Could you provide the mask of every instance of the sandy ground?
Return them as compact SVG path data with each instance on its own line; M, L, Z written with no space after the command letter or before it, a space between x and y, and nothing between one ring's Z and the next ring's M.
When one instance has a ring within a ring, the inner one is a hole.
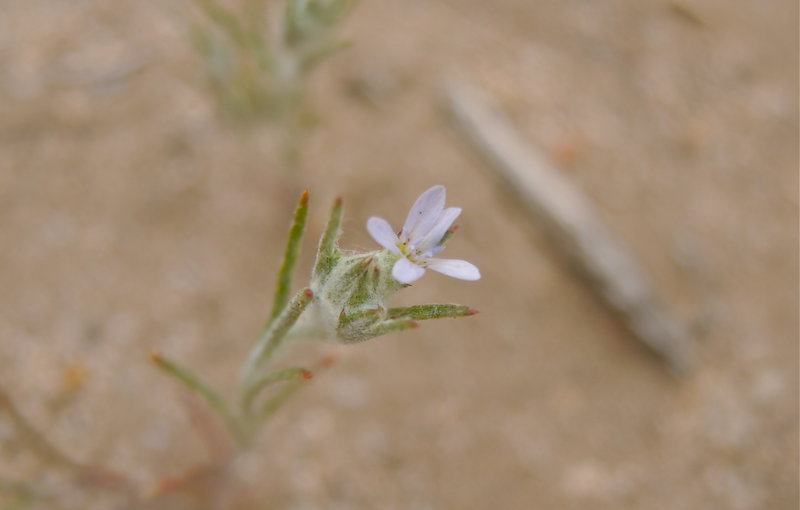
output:
M332 58L315 77L313 97L321 122L307 149L302 173L289 175L280 167L270 130L235 130L221 123L199 81L200 69L183 36L188 2L12 1L3 3L0 28L0 383L25 416L71 457L123 472L137 487L135 497L96 481L81 484L36 456L0 415L0 505L12 503L11 482L27 483L37 494L27 508L546 509L796 509L798 502L798 201L797 3L788 0L746 1L364 0L342 29L354 45ZM437 182L448 186L449 203L465 208L448 255L469 259L482 268L483 279L474 284L432 274L402 293L397 302L459 302L481 310L476 317L438 322L345 349L338 364L318 377L267 426L257 448L235 461L227 480L200 481L143 502L139 492L207 461L203 440L187 414L186 393L146 361L152 347L190 365L227 393L234 390L237 371L266 314L285 232L299 188L311 190L310 221L297 286L305 276L331 200L339 194L346 200L345 248L374 249L362 225L374 213L399 223L418 192ZM536 220L522 213L441 111L442 81L453 75L473 79L493 93L532 142L544 149L595 202L603 216L647 268L676 316L692 325L699 339L697 366L685 378L673 379L608 315L552 248Z

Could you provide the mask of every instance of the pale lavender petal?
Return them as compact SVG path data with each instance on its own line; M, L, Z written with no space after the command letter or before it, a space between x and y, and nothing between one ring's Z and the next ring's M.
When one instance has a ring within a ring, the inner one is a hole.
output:
M435 223L427 234L415 244L415 248L421 252L427 252L438 245L446 232L461 213L462 209L457 207L450 207L441 212Z
M446 275L459 279L472 281L480 279L481 275L479 269L474 265L464 260L450 259L428 259L426 262L427 267Z
M444 207L446 196L446 191L444 186L436 185L423 192L417 199L409 211L401 232L401 237L404 241L424 236L434 224Z
M373 216L368 219L366 226L369 233L378 244L395 253L400 254L400 251L397 245L398 241L398 238L391 226L385 219Z
M425 269L415 264L405 257L401 257L394 265L392 271L392 275L399 283L409 284L422 277L425 272Z
M445 246L441 244L439 245L434 247L424 252L420 253L420 257L423 258L428 258L432 257L444 249L446 247Z

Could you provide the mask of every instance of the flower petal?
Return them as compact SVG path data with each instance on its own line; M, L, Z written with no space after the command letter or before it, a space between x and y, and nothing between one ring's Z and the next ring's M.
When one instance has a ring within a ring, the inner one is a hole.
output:
M481 275L479 269L474 265L464 260L450 259L428 259L426 262L427 267L446 275L459 279L472 281L480 279Z
M376 242L388 250L395 253L400 254L400 251L397 245L398 239L391 226L385 219L374 216L368 219L366 226L369 233Z
M416 242L415 248L422 253L427 252L439 245L445 233L460 214L463 209L456 207L450 207L441 212L435 223L424 237Z
M415 281L424 275L425 269L415 264L405 257L401 257L394 265L392 271L392 275L399 283L409 284Z
M409 211L401 232L401 238L405 241L424 236L434 224L442 211L444 207L446 195L445 187L441 185L436 185L423 192L417 199Z

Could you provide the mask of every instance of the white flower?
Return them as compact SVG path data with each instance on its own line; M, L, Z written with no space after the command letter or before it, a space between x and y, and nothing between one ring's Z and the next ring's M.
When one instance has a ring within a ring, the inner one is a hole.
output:
M448 230L460 213L462 208L454 207L444 208L446 193L445 187L437 184L421 194L411 208L399 236L385 219L378 217L370 217L367 222L367 229L370 234L381 246L400 256L392 270L392 276L401 283L409 284L420 278L428 267L449 276L465 280L478 280L481 276L477 267L464 260L431 258L444 248L443 241Z

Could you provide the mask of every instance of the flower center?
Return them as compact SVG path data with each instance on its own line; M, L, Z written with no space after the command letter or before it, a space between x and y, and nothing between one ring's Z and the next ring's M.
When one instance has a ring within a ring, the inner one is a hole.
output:
M416 259L421 255L415 247L414 245L409 245L408 242L399 242L397 245L402 255L416 264L422 266L422 262Z

